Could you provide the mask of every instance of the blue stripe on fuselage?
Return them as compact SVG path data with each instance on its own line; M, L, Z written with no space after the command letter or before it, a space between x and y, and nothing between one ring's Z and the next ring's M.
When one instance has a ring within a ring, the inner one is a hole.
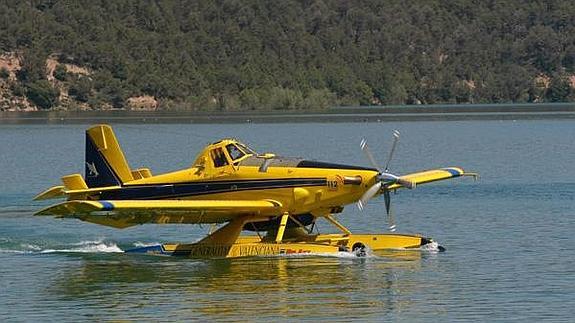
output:
M102 211L112 211L114 209L114 205L111 202L107 201L99 201L99 203L101 203L103 207Z
M374 168L365 167L352 165L340 164L324 162L307 160L303 160L298 163L296 167L301 168L311 168L334 169L356 170L369 171L373 171L378 172L378 170Z
M325 178L301 178L297 179L285 179L245 180L218 182L216 181L208 182L196 182L173 184L165 184L124 186L116 190L107 191L101 192L100 198L112 200L129 199L154 199L173 198L240 191L253 190L273 189L294 187L311 186L325 186L327 182Z

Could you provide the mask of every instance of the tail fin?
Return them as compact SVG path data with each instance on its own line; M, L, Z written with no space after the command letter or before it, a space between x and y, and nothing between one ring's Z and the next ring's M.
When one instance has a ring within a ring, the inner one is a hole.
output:
M98 125L90 128L86 131L85 171L85 180L88 187L118 186L133 179L130 168L119 145L112 129L109 125Z

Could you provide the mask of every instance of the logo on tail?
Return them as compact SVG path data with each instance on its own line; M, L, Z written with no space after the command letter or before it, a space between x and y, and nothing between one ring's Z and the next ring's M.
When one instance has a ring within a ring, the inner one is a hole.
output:
M86 162L86 165L89 171L88 177L97 177L99 176L99 172L98 172L94 162L90 163Z

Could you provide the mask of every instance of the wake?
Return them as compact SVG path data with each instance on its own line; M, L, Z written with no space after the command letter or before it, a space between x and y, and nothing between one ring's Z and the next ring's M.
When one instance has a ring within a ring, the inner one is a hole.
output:
M22 243L17 246L14 246L6 248L0 248L0 253L27 254L41 254L64 253L121 253L125 252L115 243L111 242L106 242L102 240L97 240L93 241L83 241L75 243L71 243L63 246L57 246L53 247L37 245L38 244Z

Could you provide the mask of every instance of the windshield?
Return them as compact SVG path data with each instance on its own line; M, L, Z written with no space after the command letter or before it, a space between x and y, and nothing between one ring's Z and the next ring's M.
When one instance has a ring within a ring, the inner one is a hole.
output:
M241 147L244 152L245 150L245 152L250 154L257 155L257 153L255 151L243 144L238 142L239 143L237 143L239 147Z
M236 160L244 156L245 154L243 151L233 144L228 144L226 147L228 153L232 160Z

